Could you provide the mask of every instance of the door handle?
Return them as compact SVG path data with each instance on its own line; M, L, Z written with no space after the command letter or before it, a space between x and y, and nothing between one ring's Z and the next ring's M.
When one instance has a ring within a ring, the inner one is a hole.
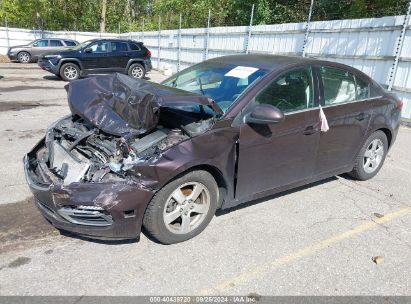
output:
M311 135L317 132L316 128L313 126L308 126L304 129L303 134L306 135Z
M355 117L357 119L355 120L361 121L365 119L365 115L364 112L362 112Z

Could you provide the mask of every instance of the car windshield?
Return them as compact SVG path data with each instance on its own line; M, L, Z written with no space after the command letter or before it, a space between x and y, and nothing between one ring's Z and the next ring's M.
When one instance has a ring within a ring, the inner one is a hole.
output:
M89 40L85 41L72 48L73 50L77 50L81 49L91 43L94 40Z
M202 94L213 99L224 112L250 87L259 79L269 71L249 66L243 66L228 64L221 62L204 62L188 68L164 81L162 84L168 86L173 87L191 92Z

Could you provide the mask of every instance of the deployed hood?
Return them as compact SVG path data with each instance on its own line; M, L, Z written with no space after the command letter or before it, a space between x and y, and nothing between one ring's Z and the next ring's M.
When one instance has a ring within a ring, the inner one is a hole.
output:
M107 133L120 136L143 134L153 129L157 124L159 120L160 108L194 104L210 106L218 115L224 113L213 100L205 96L166 86L138 79L135 79L125 75L116 73L111 75L95 77L74 81L67 85L66 89L68 93L68 101L72 113L78 115L96 127Z

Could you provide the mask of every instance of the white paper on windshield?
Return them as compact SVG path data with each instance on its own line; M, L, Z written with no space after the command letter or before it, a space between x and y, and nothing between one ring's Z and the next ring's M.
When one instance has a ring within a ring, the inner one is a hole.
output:
M258 70L258 68L243 66L237 66L225 74L225 76L229 76L231 77L242 78L240 79L246 78Z

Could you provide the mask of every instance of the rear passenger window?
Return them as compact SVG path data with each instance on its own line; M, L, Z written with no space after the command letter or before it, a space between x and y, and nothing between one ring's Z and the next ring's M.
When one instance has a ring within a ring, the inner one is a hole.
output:
M282 75L271 83L260 93L256 96L256 102L262 104L270 104L276 107L285 113L307 109L313 107L313 86L311 69L305 69L295 70Z
M135 43L130 43L129 45L131 50L135 51L139 51L140 49L140 47Z
M325 105L343 103L355 101L356 97L356 93L354 76L349 72L338 69L327 67L321 67L321 75L324 89L324 93Z
M76 46L76 43L73 41L68 41L66 40L64 41L67 46Z
M369 97L370 88L369 87L369 83L365 81L358 77L355 77L356 83L357 96L357 100L359 100L368 99Z
M128 51L128 48L127 43L123 42L111 42L111 46L112 52L124 52Z
M62 42L59 40L50 40L50 46L52 47L56 47L63 46Z

